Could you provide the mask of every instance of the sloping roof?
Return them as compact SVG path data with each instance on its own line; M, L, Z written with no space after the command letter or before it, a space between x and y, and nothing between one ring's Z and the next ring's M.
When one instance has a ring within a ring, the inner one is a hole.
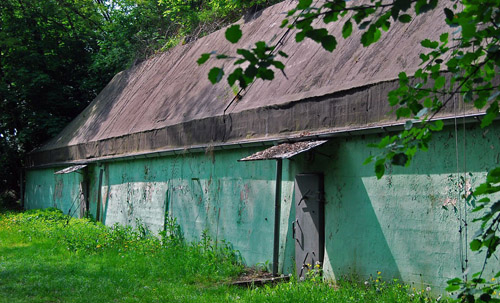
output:
M265 140L320 132L324 133L394 122L394 118L386 115L390 110L386 101L387 92L395 87L398 73L403 70L410 74L418 68L420 61L418 56L422 49L418 42L425 38L436 39L448 28L443 22L443 9L437 9L413 19L409 24L396 23L375 45L365 48L360 45L360 33L355 30L348 40L341 39L342 21L326 26L338 39L337 49L331 53L324 50L318 44L308 40L296 44L293 30L286 36L280 49L290 55L285 61L287 79L277 71L273 81L257 81L244 92L241 100L233 103L234 94L225 80L213 86L206 76L212 67L223 64L229 72L232 63L213 60L199 67L196 62L201 54L213 51L220 53L234 54L237 48L250 47L258 40L276 41L287 32L280 27L281 21L294 5L294 1L285 1L262 11L249 20L239 20L244 35L238 44L233 45L225 40L224 29L188 44L178 46L167 52L156 56L116 75L91 104L58 135L31 155L32 166L127 155L170 149Z

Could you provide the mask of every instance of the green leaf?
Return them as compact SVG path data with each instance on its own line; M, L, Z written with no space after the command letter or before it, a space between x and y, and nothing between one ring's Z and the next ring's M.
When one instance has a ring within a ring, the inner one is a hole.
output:
M494 183L499 183L500 181L500 167L496 167L488 172L487 178L487 182Z
M446 286L446 291L451 292L455 291L461 288L460 287L459 285L451 285L447 287Z
M462 280L459 278L453 278L455 279L451 279L447 281L447 284L452 284L454 285L462 283Z
M326 13L323 19L323 22L326 24L337 21L338 19L338 12L333 11L329 11L331 12Z
M301 30L303 31L298 32L295 37L296 42L300 42L303 41L306 36L307 31Z
M282 62L278 61L272 61L271 63L277 68L281 70L284 70L285 66Z
M372 162L374 157L373 156L369 156L368 159L367 157L363 163L363 165L366 165Z
M381 160L383 161L379 160L377 161L375 165L375 171L377 179L381 179L382 177L385 173L385 167L383 159Z
M289 20L287 19L283 19L280 27L283 28L289 23Z
M408 83L409 79L406 73L404 72L400 72L398 75L399 81L401 86L402 85L406 85Z
M482 245L482 242L480 240L476 239L474 239L474 240L470 242L470 247L472 251L478 251Z
M443 76L439 76L435 81L434 85L434 89L438 90L444 87L444 86L446 82L446 78Z
M438 120L436 121L428 127L433 131L440 131L442 130L444 126L444 122L442 120Z
M242 68L237 68L228 76L227 80L230 86L233 86L236 81L237 80L241 77L243 72Z
M364 47L366 47L376 42L380 39L381 35L380 31L376 26L372 24L362 35L361 38L361 42Z
M392 159L391 163L395 165L401 166L405 166L408 160L408 156L404 153L397 153Z
M421 45L426 48L436 49L439 45L440 44L436 41L432 41L428 39L425 39L421 41Z
M449 22L453 21L454 17L455 14L448 8L444 8L444 11L446 18Z
M299 2L297 6L296 7L297 10L302 10L310 7L312 3L312 0L299 0Z
M401 107L396 110L397 119L398 118L405 117L410 117L411 113L411 110L409 108L405 107Z
M253 80L256 76L258 72L258 70L256 66L254 65L250 65L244 70L246 71L244 73L246 77Z
M413 122L411 120L407 120L405 123L405 127L404 125L405 130L410 130L413 126Z
M398 20L402 23L407 23L411 22L412 18L411 16L407 14L403 14L398 17Z
M443 43L447 43L448 41L448 39L449 33L444 33L440 35L440 41Z
M252 52L248 50L244 49L238 49L236 52L244 57L244 58L252 63L256 64L258 61L258 60Z
M222 78L224 74L224 72L221 68L215 67L209 71L208 78L211 82L213 84L218 83Z
M493 121L498 115L499 113L499 108L498 103L499 102L496 101L492 102L486 111L486 115L482 119L480 127L483 128L490 125Z
M326 35L328 36L324 36L321 40L321 44L324 49L330 52L332 52L336 47L337 46L337 42L334 36L330 35Z
M319 28L321 29L316 29L310 30L306 32L306 36L312 39L317 42L322 42L322 39L326 36L328 35L328 31L324 28Z
M494 203L491 207L491 212L494 213L499 212L500 210L500 201L498 201Z
M344 24L342 30L342 35L344 39L350 36L352 32L353 27L352 24L351 19L348 19Z
M233 44L238 42L242 36L242 32L239 25L232 25L226 30L225 35L226 39Z
M278 54L285 58L288 58L288 54L286 54L286 53L282 51L278 51Z
M209 53L203 53L197 61L198 65L202 65L203 64L210 58L211 54Z
M274 73L271 69L263 68L262 67L258 69L258 77L264 80L273 80L274 78Z

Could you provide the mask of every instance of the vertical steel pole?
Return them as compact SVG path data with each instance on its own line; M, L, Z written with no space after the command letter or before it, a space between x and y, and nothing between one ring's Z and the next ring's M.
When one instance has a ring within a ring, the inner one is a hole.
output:
M102 168L100 168L98 184L98 193L97 202L96 217L96 221L101 222L101 217L102 191L103 175L104 169Z
M275 207L274 230L274 236L273 259L273 268L272 272L273 276L278 276L279 251L279 247L280 223L281 201L281 194L282 172L282 159L277 159L276 164L276 179L275 202Z

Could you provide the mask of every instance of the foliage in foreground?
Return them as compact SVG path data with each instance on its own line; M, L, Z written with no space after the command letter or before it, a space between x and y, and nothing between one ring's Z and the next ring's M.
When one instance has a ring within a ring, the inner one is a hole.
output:
M172 47L181 42L188 42L212 32L240 18L245 12L273 4L276 0L127 0L1 0L0 5L0 164L0 195L13 192L15 200L19 199L21 170L26 154L60 132L62 128L85 108L112 78L115 74L156 53Z
M430 11L440 9L443 13L442 25L446 25L437 42L425 37L419 44L426 50L419 55L421 62L420 67L412 76L403 71L399 73L399 87L388 94L387 98L397 118L405 119L404 130L394 135L387 135L377 144L370 145L379 149L380 153L366 159L365 164L373 162L376 176L379 180L391 165L408 166L418 151L427 151L433 134L442 130L444 123L435 116L447 106L459 107L462 102L484 113L480 119L482 128L489 127L500 114L500 90L498 72L500 65L500 0L403 0L385 1L381 0L353 1L336 0L320 2L309 0L299 0L294 8L289 11L281 26L295 31L295 39L298 44L307 38L319 44L327 51L332 52L337 48L337 38L323 25L334 22L342 26L342 39L350 38L354 28L361 32L360 44L365 47L375 43L396 23L408 23L411 27L411 21ZM463 302L500 302L493 294L500 292L500 285L494 281L500 277L498 265L492 259L500 245L500 202L494 195L500 193L500 168L497 163L491 163L486 181L462 196L463 202L480 214L481 226L469 244L471 250L483 252L485 257L481 271L468 275L469 268L464 269L461 276L448 281L448 291L459 291L459 296ZM213 56L217 59L233 60L230 74L225 78L230 86L239 85L240 92L256 79L273 80L275 69L284 72L285 66L279 59L287 58L287 54L279 50L280 42L273 44L263 41L257 41L254 48L236 50L237 55L210 53L202 54L197 62L202 65ZM235 44L244 36L239 25L233 25L226 30L226 40ZM212 83L222 81L225 73L223 68L213 67L207 76ZM491 281L483 276L488 261L493 261L495 274Z
M114 300L122 302L340 302L428 302L435 301L429 294L429 290L411 289L395 280L390 283L383 281L380 273L361 284L345 281L334 284L325 283L314 271L309 280L299 283L292 276L291 281L273 286L264 286L249 288L231 287L226 283L243 271L238 255L225 243L217 245L205 234L199 243L184 244L174 220L167 221L168 230L158 238L153 236L143 227L133 230L127 227L115 226L111 228L87 219L73 219L52 208L45 211L36 210L23 213L0 214L0 302L110 302Z

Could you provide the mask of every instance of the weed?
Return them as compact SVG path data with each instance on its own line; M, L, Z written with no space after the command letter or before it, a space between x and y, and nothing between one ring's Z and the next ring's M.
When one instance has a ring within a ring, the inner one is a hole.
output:
M180 228L174 218L168 218L165 231L157 238L139 221L135 229L118 225L108 227L89 219L74 219L55 209L36 210L19 213L0 213L0 302L184 302L398 302L431 302L430 290L413 290L396 280L384 281L380 272L362 284L343 279L335 283L322 281L321 265L310 270L306 281L300 282L293 276L288 283L244 289L228 286L220 282L231 281L243 271L241 256L226 241L214 241L206 230L198 243L185 243Z

